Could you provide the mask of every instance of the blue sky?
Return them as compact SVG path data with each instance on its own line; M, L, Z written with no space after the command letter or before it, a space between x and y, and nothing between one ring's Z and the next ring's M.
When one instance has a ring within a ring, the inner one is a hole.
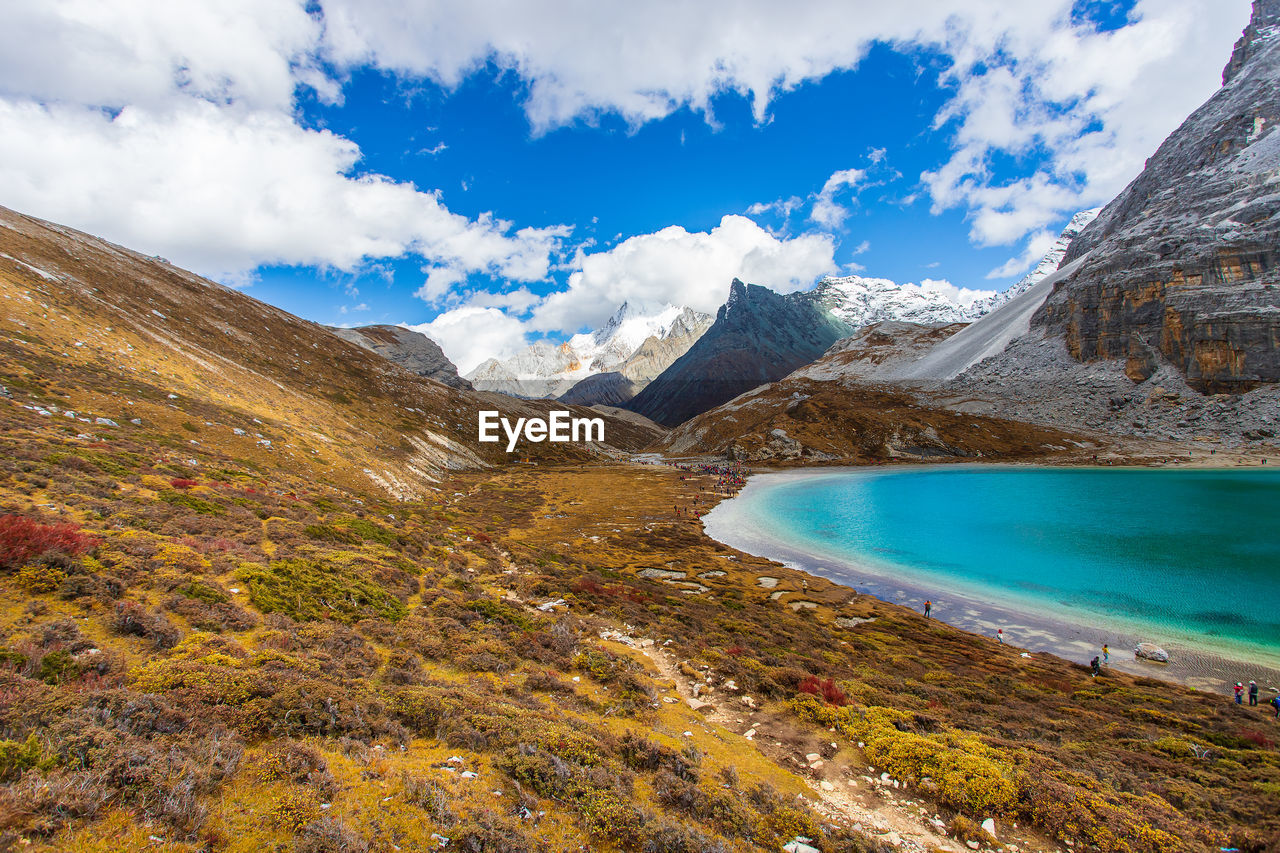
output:
M81 228L223 280L303 317L330 324L411 323L434 336L463 367L545 335L555 339L599 324L623 300L715 310L735 274L784 291L808 287L822 274L851 272L948 289L1002 289L1028 269L1074 211L1106 202L1135 175L1159 141L1211 93L1248 12L1248 0L1125 0L1121 2L906 0L897 4L816 0L786 9L768 2L606 4L550 0L517 6L443 0L421 9L375 0L103 0L102 4L25 4L0 39L0 204Z

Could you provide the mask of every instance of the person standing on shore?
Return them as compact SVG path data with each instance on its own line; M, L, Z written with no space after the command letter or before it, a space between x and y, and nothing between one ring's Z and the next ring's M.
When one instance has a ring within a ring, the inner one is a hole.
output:
M1244 686L1241 682L1237 682L1234 687L1234 699L1236 705L1243 705Z
M1090 663L1092 675L1092 677L1096 677L1101 674L1100 658L1096 655Z
M930 600L926 600L923 610L924 616L927 619L931 618L932 604Z
M1272 699L1270 705L1271 703L1275 710L1275 717L1280 719L1280 695L1278 695Z
M997 640L1000 644L1004 644L1004 639L1003 632L1002 628L997 630L996 635Z
M1102 663L1105 664L1109 663L1109 646L1105 642L1102 646Z
M1250 680L1248 689L1249 705L1252 707L1258 705L1258 686L1256 681Z

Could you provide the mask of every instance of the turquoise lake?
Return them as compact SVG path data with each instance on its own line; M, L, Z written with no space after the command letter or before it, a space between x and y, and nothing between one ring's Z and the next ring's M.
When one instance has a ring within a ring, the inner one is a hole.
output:
M740 497L711 513L757 542L772 542L850 569L832 578L856 585L859 569L924 590L957 591L974 600L1060 615L1090 615L1235 652L1251 650L1280 660L1280 470L1129 469L1125 468L1051 469L983 465L791 473L755 476Z

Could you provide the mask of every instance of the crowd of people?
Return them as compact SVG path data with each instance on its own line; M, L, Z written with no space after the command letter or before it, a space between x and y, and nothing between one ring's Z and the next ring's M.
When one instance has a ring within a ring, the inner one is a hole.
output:
M680 471L682 481L698 480L699 484L690 506L673 505L676 517L701 518L713 503L711 496L727 498L735 496L746 483L747 472L739 466L731 465L674 463L672 467ZM714 483L708 484L701 480L706 477L716 477Z

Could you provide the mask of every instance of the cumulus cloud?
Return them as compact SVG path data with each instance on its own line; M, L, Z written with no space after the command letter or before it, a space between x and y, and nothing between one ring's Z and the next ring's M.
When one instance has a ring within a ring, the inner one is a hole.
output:
M840 227L850 213L847 208L837 202L836 195L845 188L857 188L865 181L867 174L863 169L850 168L833 173L826 181L815 197L809 219L822 227L833 229Z
M512 224L486 215L472 220L450 212L435 195L380 175L353 175L360 152L353 142L328 132L304 129L277 112L227 109L194 99L162 112L128 106L114 116L85 107L0 100L0 195L11 206L83 228L120 243L163 254L177 263L214 274L233 273L272 263L315 265L352 269L364 259L417 254L433 260L451 285L473 270L522 281L542 279L548 274L549 254L566 231L561 228L512 230Z
M690 232L679 226L671 226L654 233L632 237L604 252L577 255L566 289L550 294L533 312L529 327L537 331L572 330L600 325L624 301L659 306L665 303L686 305L698 311L713 312L726 300L730 282L735 276L785 293L810 286L818 276L835 270L833 239L826 235L808 234L781 240L744 216L727 215L709 232Z
M951 133L955 148L946 162L921 174L935 213L958 206L969 213L971 241L981 246L1011 244L1032 233L1034 242L1044 243L1040 230L1075 211L1109 201L1136 173L1166 135L1216 89L1227 46L1248 19L1248 3L1217 4L1192 0L1138 0L1127 25L1105 33L1060 13L1044 28L1013 28L998 53L978 48L959 52L948 76L957 92L935 118L935 127ZM1036 161L1038 165L1027 173L1004 179L995 176L992 163L999 158ZM1029 242L1023 256L1035 255Z
M986 279L995 279L1011 277L1025 272L1040 261L1057 240L1058 235L1050 230L1044 230L1029 236L1026 240L1024 249L1021 253L1010 258L1002 265L993 269L986 274Z
M1163 137L1215 88L1226 51L1248 18L1248 0L1137 0L1126 25L1106 33L1073 15L1074 0L902 0L896 4L826 0L790 5L761 0L732 4L660 0L633 4L446 0L416 6L393 0L49 0L39 3L0 0L6 25L0 32L0 196L5 202L244 282L260 263L294 263L351 268L375 258L421 255L425 276L420 296L447 305L467 275L479 272L520 283L543 279L569 229L507 222L496 215L461 217L448 210L439 192L361 170L355 141L297 123L298 93L308 90L337 103L351 74L366 67L452 87L491 62L522 80L523 106L535 134L613 113L636 126L686 107L708 114L717 95L733 91L750 99L757 121L767 122L771 100L805 82L856 65L875 42L936 52L950 61L944 79L950 93L934 127L952 145L949 157L920 176L934 210L963 209L977 245L1010 244L1082 208L1106 201L1133 176ZM534 310L539 326L597 318L618 280L662 290L668 286L627 269L623 254L633 251L681 281L679 258L724 270L712 242L678 229L645 236L607 259L585 256L568 289ZM743 277L781 278L779 257L795 265L797 280L823 265L830 238L808 236L771 247L762 240L740 259ZM837 228L844 215L833 199L845 182L814 202L815 223ZM719 241L749 228L721 223ZM691 302L710 304L695 286Z
M570 263L572 269L565 288L539 298L524 287L504 293L470 293L464 305L442 314L430 323L411 327L433 338L465 373L489 356L504 357L520 350L528 340L547 334L568 333L601 326L624 301L643 309L657 309L666 304L684 305L711 314L725 301L733 277L784 292L806 289L819 277L837 270L834 241L828 235L808 234L789 239L776 237L745 216L729 215L707 232L690 232L678 225L630 238L605 251L587 253L580 249Z
M967 308L975 302L992 297L996 291L971 289L957 286L946 280L929 279L925 277L919 284L909 283L902 285L903 289L908 291L913 290L924 293L935 293L939 294L955 305Z
M351 270L372 259L419 255L429 263L423 296L435 299L474 272L521 282L544 279L567 227L520 228L489 213L471 219L449 212L439 194L384 175L360 172L360 147L338 134L299 126L292 110L298 87L310 86L328 98L340 95L338 84L321 73L317 58L322 29L320 19L292 0L237 0L175 4L157 0L90 3L52 0L42 4L4 3L6 26L0 33L0 196L7 205L95 233L241 285L252 280L252 270L264 264L298 264Z
M1104 33L1079 14L1075 0L1012 3L1002 0L907 0L892 4L835 0L788 5L759 0L734 5L658 0L642 4L500 4L483 0L443 0L415 11L394 0L324 0L326 57L342 66L366 63L453 86L485 61L513 71L528 83L525 108L536 133L610 112L638 125L686 106L709 113L715 94L734 91L750 97L758 121L767 120L770 100L802 83L857 64L875 42L939 52L952 63L943 81L955 92L937 116L936 128L953 140L952 156L921 176L935 212L958 206L971 214L971 238L979 245L1009 244L1079 209L1107 201L1132 178L1165 135L1215 89L1226 52L1248 18L1249 0L1138 0L1125 26ZM994 175L992 161L1025 162L1045 160L1009 178ZM817 206L816 224L835 228L842 212L825 200ZM600 33L626 32L626 39L600 38Z
M468 373L488 358L506 358L514 354L526 344L525 329L521 321L494 307L463 306L443 312L428 323L406 326L412 330L422 333L438 343L462 374Z

